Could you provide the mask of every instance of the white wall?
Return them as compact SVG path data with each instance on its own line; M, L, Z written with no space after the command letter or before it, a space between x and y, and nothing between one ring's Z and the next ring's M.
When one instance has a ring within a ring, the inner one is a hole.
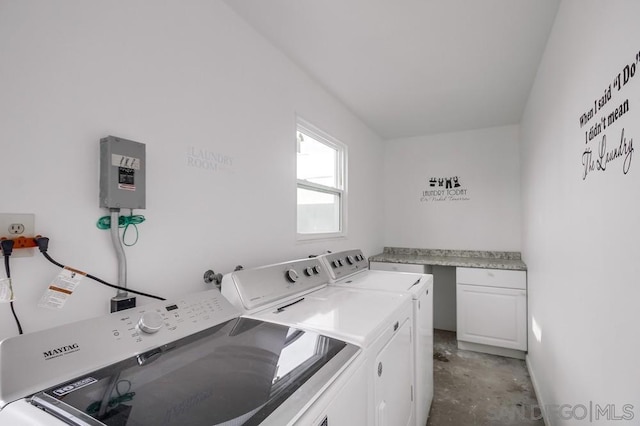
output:
M385 225L385 246L448 249L520 251L520 202L518 125L469 131L416 137L385 142L385 180L384 187ZM449 200L446 187L443 201L434 200L430 195L424 196L424 191L441 190L438 186L430 188L430 178L451 177L459 177L460 189L467 189L465 195L452 193L452 197L469 199Z
M627 416L625 421L611 421L611 424L636 424L640 419L640 308L640 227L640 163L633 153L628 159L631 163L627 175L623 171L624 157L608 162L605 171L592 171L584 179L583 152L590 148L596 156L603 137L607 138L606 152L620 145L622 129L628 143L640 136L640 76L636 75L622 90L612 89L612 97L587 125L581 128L579 119L605 91L627 64L636 63L640 47L640 1L564 0L561 5L521 125L522 149L523 236L523 257L528 266L529 304L529 364L538 388L540 403L563 405L616 404L616 416ZM585 143L585 131L620 105L625 99L629 99L630 111L590 142ZM550 409L549 424L579 424L573 420L564 420ZM633 404L633 421L624 410L624 404ZM602 418L594 418L594 424L609 424ZM565 407L563 416L570 417L569 409ZM534 320L538 331L530 328Z
M333 250L361 247L368 255L382 250L381 215L378 211L382 163L382 141L336 100L264 40L222 2L193 0L177 2L135 1L90 2L70 0L56 1L2 1L0 7L0 131L3 183L0 187L1 212L36 213L36 231L51 238L49 253L59 261L115 282L116 264L108 232L96 229L95 221L107 211L98 208L99 138L111 134L147 144L147 206L138 244L127 250L130 286L167 297L206 288L201 276L207 268L226 273L239 263L247 267ZM349 145L348 238L338 241L297 244L295 240L295 113ZM114 291L87 280L78 289L61 312L36 308L38 299L58 270L39 255L11 260L17 311L27 332L108 312L108 302ZM230 162L214 171L190 166L187 153L192 148L230 157ZM8 306L0 306L0 339L17 333Z

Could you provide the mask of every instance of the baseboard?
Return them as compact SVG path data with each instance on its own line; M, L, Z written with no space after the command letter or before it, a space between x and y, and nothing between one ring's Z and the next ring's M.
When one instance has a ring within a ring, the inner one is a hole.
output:
M468 342L458 340L458 347L459 349L485 353L502 356L524 360L525 358L525 353L522 351L513 349L497 347L494 346Z
M542 398L542 397L535 374L532 368L530 360L530 357L527 353L525 360L528 372L532 382L533 387L538 403L538 405L543 415L543 419L545 426L553 426L546 412L546 406Z

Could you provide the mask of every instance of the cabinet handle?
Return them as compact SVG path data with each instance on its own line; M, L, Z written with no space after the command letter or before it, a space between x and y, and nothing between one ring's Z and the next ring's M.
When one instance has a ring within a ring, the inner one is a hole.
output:
M399 326L399 322L396 322L394 325L394 332L398 330Z

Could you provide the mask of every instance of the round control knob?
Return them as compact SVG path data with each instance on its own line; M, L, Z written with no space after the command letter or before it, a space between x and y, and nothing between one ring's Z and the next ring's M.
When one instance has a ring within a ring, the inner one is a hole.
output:
M347 261L350 265L354 264L355 260L353 256L349 255L346 259Z
M140 318L138 322L138 326L140 330L148 334L152 334L158 332L163 326L163 319L161 315L157 312L145 312Z
M294 269L290 269L286 271L285 275L286 279L292 283L295 283L299 277L297 273Z
M333 267L336 268L340 266L339 263L339 261L338 260L334 260L332 263Z
M320 266L317 265L313 267L313 273L315 274L319 274L321 270Z
M312 267L309 267L305 268L304 272L306 276L311 276L313 275L313 271Z

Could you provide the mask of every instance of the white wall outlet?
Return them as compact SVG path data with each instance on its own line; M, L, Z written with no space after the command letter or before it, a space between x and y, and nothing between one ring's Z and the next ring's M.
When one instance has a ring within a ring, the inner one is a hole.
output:
M20 214L0 213L0 238L14 239L19 237L32 238L35 236L35 214ZM18 257L33 256L35 249L33 248L22 248L20 249L14 249L11 257Z
M9 226L9 234L14 235L20 235L24 234L25 230L25 228L24 224L20 223L14 223Z

